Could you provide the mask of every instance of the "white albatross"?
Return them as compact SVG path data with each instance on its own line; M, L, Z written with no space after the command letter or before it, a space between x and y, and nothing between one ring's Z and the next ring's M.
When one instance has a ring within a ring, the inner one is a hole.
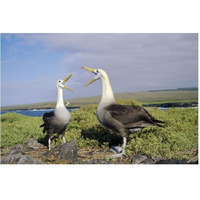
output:
M44 134L46 130L47 131L48 137L48 142L49 152L51 149L51 141L53 137L53 134L56 133L60 136L58 137L62 137L64 144L65 142L65 134L66 126L69 124L71 116L69 111L66 108L64 104L63 95L63 88L73 91L73 90L66 86L65 84L67 81L73 74L70 74L69 76L62 80L61 79L57 81L56 85L57 91L57 101L56 106L53 112L46 113L43 115L43 119L44 123L39 127L44 127L43 132Z
M155 126L164 127L157 123L164 123L164 122L156 119L145 109L139 106L134 106L122 105L116 104L116 103L109 79L105 71L101 69L92 69L84 66L83 68L97 75L87 84L84 86L86 87L96 80L100 79L102 83L102 95L101 100L98 106L96 114L98 119L101 124L110 129L120 134L123 138L123 142L122 147L115 147L115 154L111 155L111 158L115 158L120 157L125 153L125 150L127 139L131 133L134 133L139 131L146 127Z

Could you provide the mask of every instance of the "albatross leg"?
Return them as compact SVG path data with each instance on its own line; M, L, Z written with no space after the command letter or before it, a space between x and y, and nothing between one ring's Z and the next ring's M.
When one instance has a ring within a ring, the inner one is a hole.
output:
M62 138L64 144L65 142L66 144L65 136L65 132L66 126L63 130L58 133L59 134L59 138Z
M48 140L48 144L49 152L51 149L51 141L52 141L54 137L53 134L53 130L52 129L48 129L47 132L49 139Z
M63 143L66 143L66 140L64 135L62 134L63 135L59 135L59 139L60 138L62 137Z
M51 149L51 138L49 137L48 142L49 152Z
M123 142L122 147L117 147L119 146L113 147L112 148L111 150L115 153L109 157L113 158L117 158L120 157L125 154L125 149L127 141L127 138L129 135L129 133L126 135L127 137L123 137ZM135 128L131 130L130 129L131 133L135 133L143 129L144 128Z
M66 143L65 136L62 137L64 143Z
M123 143L122 148L125 152L126 143L127 141L126 137L123 137Z

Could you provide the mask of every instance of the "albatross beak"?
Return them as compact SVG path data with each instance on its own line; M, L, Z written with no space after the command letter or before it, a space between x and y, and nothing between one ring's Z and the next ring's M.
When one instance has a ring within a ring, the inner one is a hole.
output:
M74 74L70 74L69 76L64 79L63 80L64 83L68 82L66 81ZM69 90L73 92L74 91L70 88L64 85L64 88Z
M95 73L95 69L93 69L89 68L85 66L83 67L82 66L82 70L84 68L85 69L91 72ZM90 82L85 85L85 87L86 87L98 79L92 79Z
M64 79L63 80L64 83L74 74L70 74L69 76Z
M70 88L64 85L64 88L69 90L73 92L75 91Z
M85 85L85 87L86 87L95 81L96 81L96 79L92 79L90 82Z
M84 67L83 65L82 70L83 68L89 71L94 73L95 71L95 69L92 69L85 66Z

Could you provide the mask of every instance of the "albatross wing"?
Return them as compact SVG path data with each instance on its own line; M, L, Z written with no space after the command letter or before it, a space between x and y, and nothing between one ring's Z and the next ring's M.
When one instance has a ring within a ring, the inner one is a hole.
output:
M164 127L161 125L156 123L163 123L165 122L156 119L145 109L141 107L137 106L132 106L124 105L114 104L106 107L105 106L105 110L109 112L112 117L113 118L119 122L124 125L124 127L128 129L135 128L144 128L150 126L157 126Z
M44 127L43 132L44 133L47 129L51 128L51 121L55 114L54 115L54 110L53 112L45 113L43 116L44 125L43 123L40 127Z

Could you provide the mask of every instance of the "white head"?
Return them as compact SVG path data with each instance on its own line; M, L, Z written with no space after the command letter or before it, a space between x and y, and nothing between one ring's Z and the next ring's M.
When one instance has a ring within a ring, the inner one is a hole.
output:
M81 67L95 74L95 77L87 84L84 86L86 87L95 81L99 79L107 81L109 81L108 77L105 71L101 69L93 69L83 66L85 67Z
M69 76L62 80L62 79L57 80L56 86L58 90L59 88L63 89L64 88L69 90L72 91L74 91L65 85L65 84L67 81L73 74L70 74Z
M87 84L84 86L86 87L95 81L99 79L101 79L102 83L102 96L101 101L99 105L103 105L104 106L109 105L115 103L114 95L110 84L109 79L105 71L101 69L93 69L83 66L85 67L81 67L95 74L95 77Z

